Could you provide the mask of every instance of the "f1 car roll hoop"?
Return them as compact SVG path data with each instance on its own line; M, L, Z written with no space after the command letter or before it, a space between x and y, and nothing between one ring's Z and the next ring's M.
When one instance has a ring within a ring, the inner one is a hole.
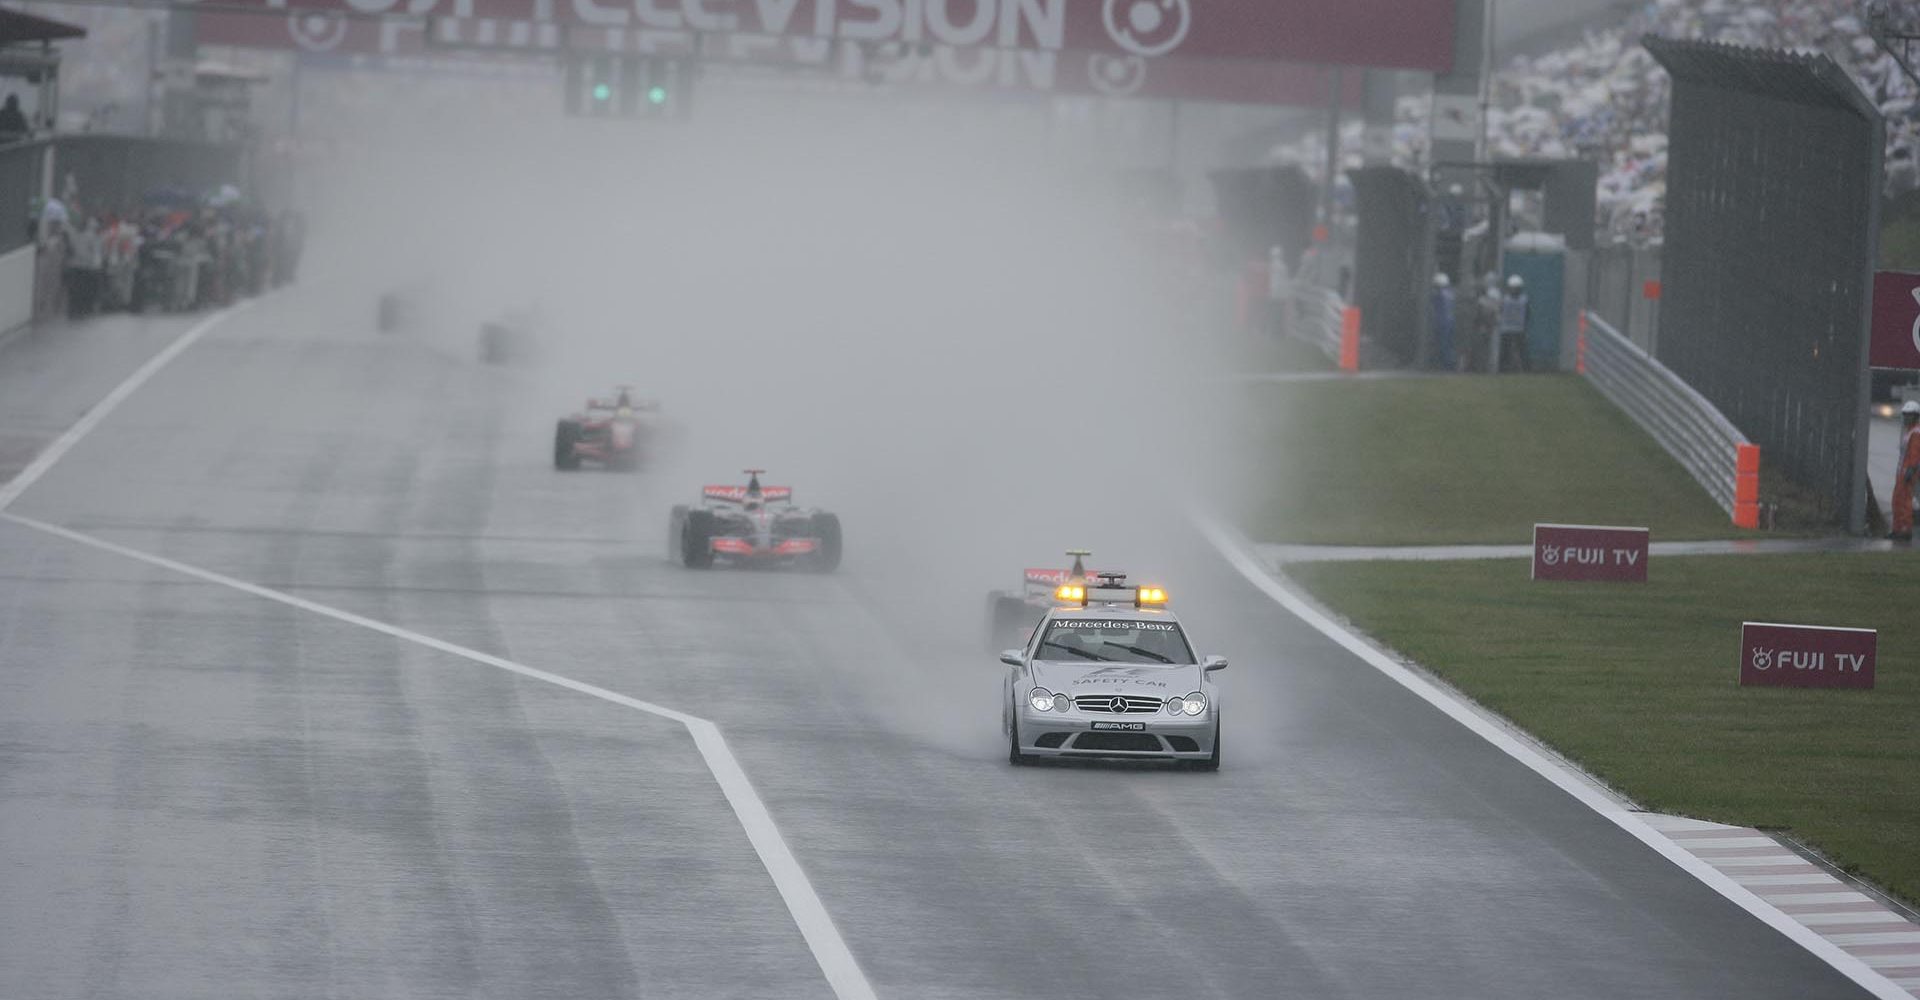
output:
M668 556L688 568L705 569L719 564L767 568L794 567L829 573L838 568L842 553L842 533L838 515L821 509L794 507L791 487L762 485L760 478L765 469L745 469L750 481L745 485L708 485L703 488L700 504L673 506L668 533Z

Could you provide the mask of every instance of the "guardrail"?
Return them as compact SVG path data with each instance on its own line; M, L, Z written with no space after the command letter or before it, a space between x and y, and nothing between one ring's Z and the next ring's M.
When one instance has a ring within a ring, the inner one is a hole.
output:
M1292 336L1318 348L1345 371L1358 370L1359 313L1357 308L1349 305L1333 290L1307 282L1295 281L1287 301L1292 313L1287 329Z
M1747 439L1711 403L1662 364L1592 312L1581 313L1575 368L1661 444L1707 491L1740 528L1759 527L1758 505L1759 447Z

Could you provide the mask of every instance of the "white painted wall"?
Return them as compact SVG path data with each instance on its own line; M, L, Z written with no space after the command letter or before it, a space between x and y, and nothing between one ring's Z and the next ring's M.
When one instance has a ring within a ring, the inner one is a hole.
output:
M28 323L32 319L36 247L30 244L0 256L0 334L4 334Z

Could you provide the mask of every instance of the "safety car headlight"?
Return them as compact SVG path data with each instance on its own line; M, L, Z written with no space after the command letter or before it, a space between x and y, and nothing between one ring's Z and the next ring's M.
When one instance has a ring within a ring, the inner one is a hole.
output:
M1206 710L1207 705L1205 695L1201 692L1197 691L1188 694L1183 700L1182 711L1189 716L1198 716Z
M1030 691L1029 698L1030 704L1036 712L1045 712L1051 710L1054 703L1054 695L1045 689L1036 687Z
M1164 707L1167 713L1173 715L1179 715L1184 711L1185 699L1178 697L1171 697L1166 700Z
M1052 710L1059 712L1064 712L1069 710L1072 706L1072 700L1069 695L1062 693L1057 693L1052 696Z

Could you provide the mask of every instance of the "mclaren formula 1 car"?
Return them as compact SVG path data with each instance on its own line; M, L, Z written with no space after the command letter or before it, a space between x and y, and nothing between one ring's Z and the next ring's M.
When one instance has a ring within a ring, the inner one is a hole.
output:
M1213 675L1228 665L1223 657L1196 658L1180 620L1167 607L1167 594L1163 588L1128 586L1123 574L1100 573L1084 584L1063 584L1024 646L1003 651L999 659L1009 669L1003 686L1003 726L1010 762L1018 766L1039 757L1098 757L1173 760L1204 770L1218 769L1221 758L1220 692Z
M636 471L646 459L656 431L657 402L633 400L629 387L621 386L612 399L589 399L584 410L559 420L556 426L554 445L554 465L558 470L571 471L580 468L582 462L591 462L616 471Z
M761 485L759 477L765 470L749 469L747 485L705 485L700 505L673 507L668 534L669 556L689 568L710 568L717 563L761 567L793 566L826 573L837 569L841 559L842 539L840 522L836 514L817 509L793 507L791 487Z
M1023 588L1019 591L997 590L989 593L987 603L987 649L994 650L1024 644L1034 627L1054 604L1057 588L1067 584L1083 585L1094 575L1084 567L1083 558L1092 554L1087 550L1076 549L1065 552L1073 560L1071 568L1065 569L1029 568L1024 570Z

